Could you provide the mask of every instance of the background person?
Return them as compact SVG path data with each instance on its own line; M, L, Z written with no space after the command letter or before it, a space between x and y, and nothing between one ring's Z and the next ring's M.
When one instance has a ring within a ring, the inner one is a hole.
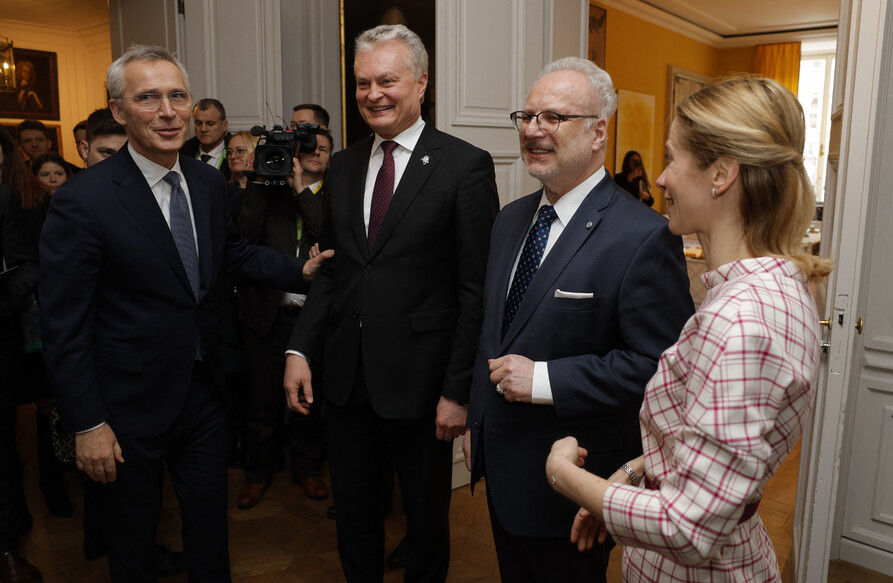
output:
M616 184L650 207L653 205L654 201L650 189L650 183L643 165L640 154L636 151L628 151L624 157L620 172L614 178Z
M804 117L796 96L773 80L736 77L705 88L678 105L667 143L668 163L657 184L665 191L671 231L678 234L696 233L704 249L708 271L703 277L709 290L696 315L687 322L677 342L661 356L658 371L649 383L640 416L645 456L627 462L630 474L618 471L607 481L576 466L587 457L572 436L554 443L545 471L555 489L584 507L577 516L571 538L582 548L592 544L601 523L624 549L623 570L626 581L781 581L775 551L757 511L763 488L797 441L812 405L820 355L818 315L808 286L830 273L830 262L805 253L801 240L814 213L815 198L803 164ZM627 485L642 480L642 487Z
M31 169L43 187L46 193L51 196L63 183L73 176L65 160L58 154L54 152L50 152L31 160Z
M226 144L229 136L225 108L219 100L211 98L204 98L195 103L192 114L195 132L195 136L185 142L181 151L183 155L193 157L220 170L229 181L230 171L226 159Z

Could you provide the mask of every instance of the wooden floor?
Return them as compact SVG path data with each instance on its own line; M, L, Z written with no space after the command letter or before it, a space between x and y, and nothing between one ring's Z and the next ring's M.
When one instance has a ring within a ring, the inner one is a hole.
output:
M237 583L310 582L344 582L337 553L334 522L324 516L330 501L310 501L292 481L286 471L279 474L259 505L249 510L236 510L235 499L243 483L242 471L230 470L229 484L230 512L230 544L233 581ZM25 406L19 409L19 447L24 463L26 495L34 520L34 530L23 541L21 552L41 569L46 583L108 582L106 560L86 562L82 554L80 491L79 478L72 473L66 476L68 489L77 509L74 518L62 519L50 515L37 486L33 410ZM452 583L496 583L499 577L483 487L472 496L467 486L453 491L451 511L451 562L448 581ZM799 446L767 486L759 512L770 533L786 583L792 580L792 565L788 564L791 548ZM835 561L830 567L829 583L893 583L893 579L860 567ZM168 482L158 539L176 549L182 549L179 537L179 513L175 498ZM386 521L387 551L393 549L402 537L405 527L404 517L397 510ZM620 582L619 549L613 551L608 581ZM386 571L385 583L402 582L403 571ZM184 574L162 580L166 582L187 582Z

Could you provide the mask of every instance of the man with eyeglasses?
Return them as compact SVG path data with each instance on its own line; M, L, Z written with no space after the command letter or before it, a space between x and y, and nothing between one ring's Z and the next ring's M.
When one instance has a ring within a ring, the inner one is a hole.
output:
M305 291L320 262L281 255L270 249L245 244L226 214L226 183L221 173L195 159L178 155L187 133L192 103L185 68L162 47L133 46L109 67L107 80L112 114L125 129L129 143L116 154L65 184L53 197L41 237L40 251L42 264L41 321L47 370L66 428L76 433L77 467L101 485L102 518L112 582L157 582L155 532L161 510L163 469L168 468L180 504L184 546L190 581L230 581L227 536L227 461L229 434L223 396L217 392L222 365L219 349L219 304L223 271L265 285L296 292Z
M192 111L195 136L186 141L180 151L182 155L196 158L220 170L229 182L231 176L231 172L226 160L227 154L226 146L229 140L228 125L225 108L219 100L211 98L205 98L197 101Z
M491 238L484 294L484 320L475 365L463 451L474 483L485 476L491 522L502 580L507 583L560 581L564 583L604 581L612 541L581 553L568 540L577 507L551 491L543 470L551 446L557 437L574 435L589 452L585 466L617 480L631 480L619 465L641 453L638 417L646 383L655 372L659 355L674 342L693 309L681 240L669 232L666 220L619 189L604 168L608 122L618 103L610 76L590 61L571 57L547 64L530 91L524 109L510 115L520 134L521 156L530 174L542 183L542 189L506 206L497 217Z

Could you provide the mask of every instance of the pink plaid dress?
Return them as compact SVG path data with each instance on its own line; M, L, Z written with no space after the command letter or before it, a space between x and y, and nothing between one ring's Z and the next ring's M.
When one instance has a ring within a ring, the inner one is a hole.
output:
M798 440L812 405L820 352L818 317L804 276L793 262L769 256L730 263L702 276L708 291L703 304L684 326L678 341L661 355L657 372L648 385L640 415L647 478L657 489L619 485L610 487L604 498L604 513L607 529L624 550L623 571L625 581L733 581L781 581L775 552L758 513L739 525L745 506L761 497L763 487Z

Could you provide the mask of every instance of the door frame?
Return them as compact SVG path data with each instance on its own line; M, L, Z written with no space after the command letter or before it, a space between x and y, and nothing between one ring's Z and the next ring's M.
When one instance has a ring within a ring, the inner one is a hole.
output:
M852 430L852 423L847 416L858 378L860 344L854 326L865 303L861 289L864 263L870 252L866 231L871 197L870 184L878 163L875 156L875 122L882 99L879 94L883 85L883 67L891 64L889 51L883 51L887 0L841 0L834 107L842 105L840 157L831 216L830 257L835 258L835 269L830 279L825 305L818 308L822 316L831 320L829 351L823 362L812 423L805 429L794 533L794 556L797 582L827 581L829 560L837 558L839 549L845 484L839 479L847 474L845 454ZM825 220L829 219L827 203Z

